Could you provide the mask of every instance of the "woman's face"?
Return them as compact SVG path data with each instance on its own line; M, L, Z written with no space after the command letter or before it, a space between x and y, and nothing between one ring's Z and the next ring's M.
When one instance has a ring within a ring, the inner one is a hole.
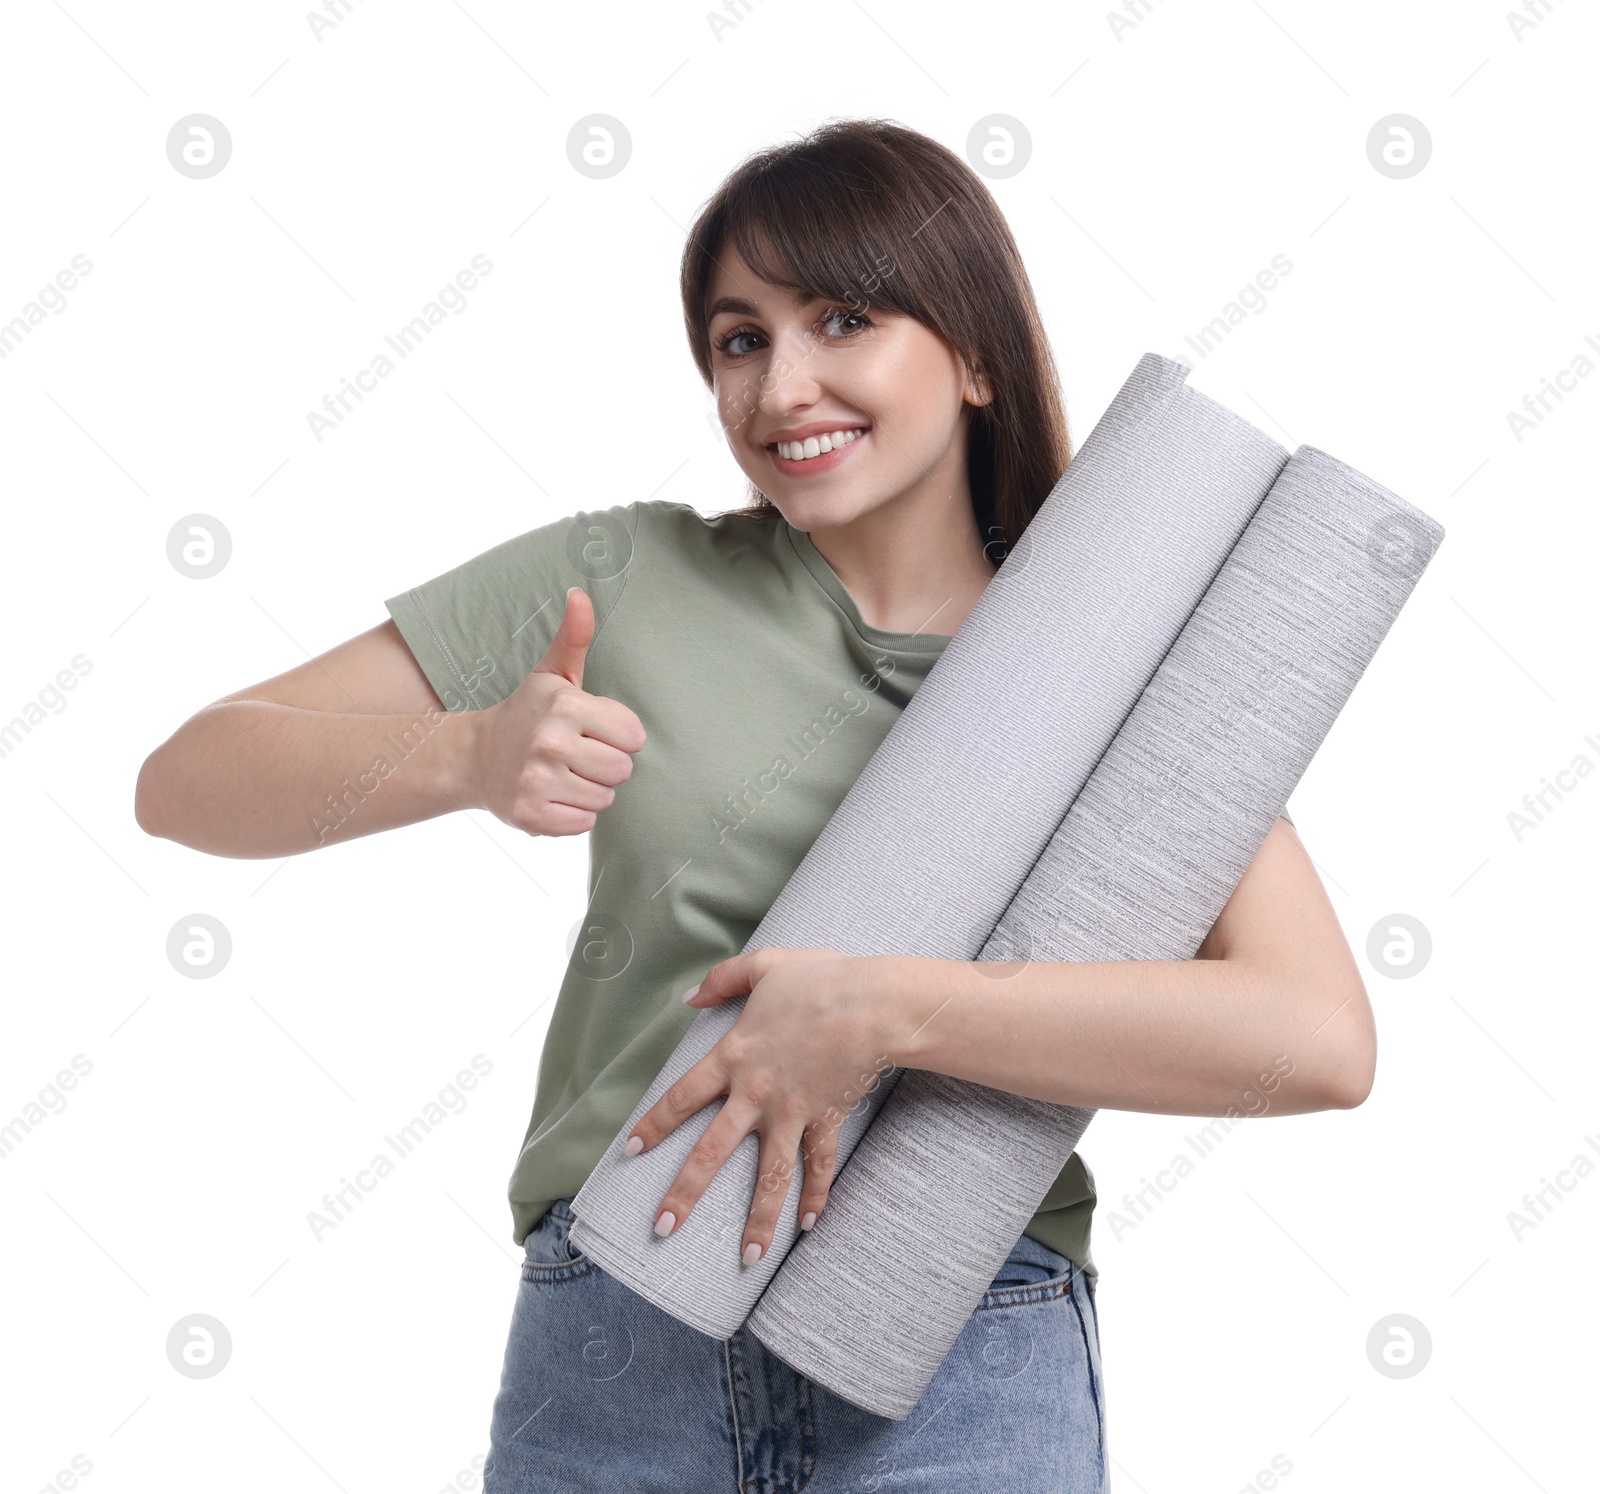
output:
M877 309L865 295L851 303L812 299L758 278L731 246L724 245L708 289L709 339L719 415L741 468L793 526L808 532L840 526L884 505L955 502L970 507L963 401L984 403L987 392L968 378L957 353L940 336L908 315ZM789 442L841 431L857 433L836 449L806 459L793 452Z

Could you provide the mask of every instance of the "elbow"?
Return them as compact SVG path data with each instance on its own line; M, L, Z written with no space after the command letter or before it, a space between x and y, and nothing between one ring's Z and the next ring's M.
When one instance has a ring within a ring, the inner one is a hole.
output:
M1360 1105L1369 1097L1375 1077L1375 1063L1365 1058L1351 1063L1335 1077L1328 1090L1328 1108L1351 1109Z
M1367 1101L1375 1081L1377 1038L1374 1014L1358 967L1347 951L1344 959L1297 972L1293 1005L1304 1051L1320 1057L1307 1067L1318 1077L1310 1082L1310 1108L1351 1110Z
M141 830L150 835L165 838L165 832L158 817L158 806L160 798L159 776L156 763L160 750L159 748L147 757L142 765L136 781L134 803L134 817Z
M1370 1095L1375 1080L1376 1058L1375 1034L1369 1022L1361 1039L1349 1044L1341 1060L1329 1076L1326 1091L1328 1108L1351 1109L1361 1105Z

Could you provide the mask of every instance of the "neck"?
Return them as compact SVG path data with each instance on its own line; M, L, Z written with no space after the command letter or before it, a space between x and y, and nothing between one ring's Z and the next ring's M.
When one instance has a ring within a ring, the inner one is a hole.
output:
M811 542L840 578L868 625L891 632L954 635L998 568L985 552L965 483L958 493L912 491L842 525L810 531Z

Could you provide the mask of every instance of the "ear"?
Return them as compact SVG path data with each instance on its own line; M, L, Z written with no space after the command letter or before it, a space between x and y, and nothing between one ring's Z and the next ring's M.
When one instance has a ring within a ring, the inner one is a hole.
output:
M984 406L992 402L993 394L988 381L982 373L969 373L963 396L965 402L977 406Z

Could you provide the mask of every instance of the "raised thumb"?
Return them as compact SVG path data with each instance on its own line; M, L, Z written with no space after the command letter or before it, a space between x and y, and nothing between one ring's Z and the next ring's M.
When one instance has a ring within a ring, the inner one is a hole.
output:
M594 636L594 615L592 601L580 587L571 587L566 594L564 615L550 645L532 672L545 672L561 675L575 686L581 687L587 650Z

